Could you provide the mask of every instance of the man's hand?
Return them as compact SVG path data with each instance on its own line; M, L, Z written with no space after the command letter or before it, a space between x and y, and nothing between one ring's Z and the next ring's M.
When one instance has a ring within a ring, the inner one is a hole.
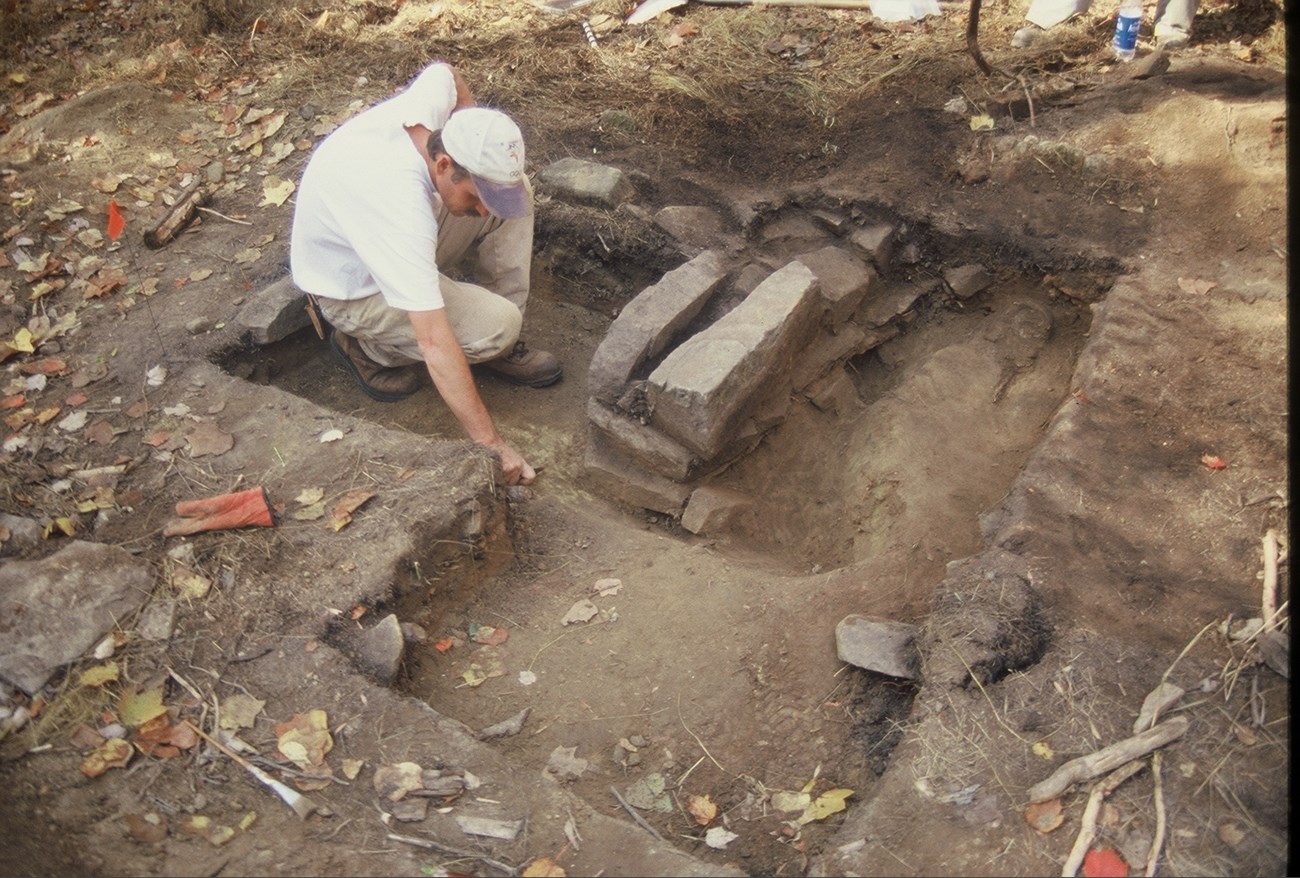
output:
M490 446L498 455L501 461L505 481L508 486L519 485L531 485L535 479L536 473L533 467L529 465L521 455L508 445L503 442L496 446Z
M435 387L472 440L496 452L500 459L507 485L531 484L537 474L523 457L503 440L497 431L479 395L463 352L455 338L444 308L430 311L408 312L416 337Z

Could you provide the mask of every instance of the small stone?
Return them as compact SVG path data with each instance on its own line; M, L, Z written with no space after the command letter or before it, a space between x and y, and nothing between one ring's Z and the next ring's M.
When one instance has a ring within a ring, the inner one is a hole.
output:
M370 673L384 685L391 685L398 675L404 653L405 641L401 628L401 624L395 615L389 614L376 625L361 632L356 641L355 650L357 662L362 669Z
M861 668L890 676L906 679L918 679L920 674L919 654L915 642L920 630L910 624L849 614L836 626L835 635L838 657L845 662Z
M415 623L404 622L399 625L405 642L422 644L428 641L428 633L423 627Z
M969 264L945 270L943 274L945 281L958 298L966 299L988 288L992 282L992 278L984 267L978 264Z
M413 796L408 796L390 805L390 813L394 819L403 822L416 822L424 820L427 816L429 799L423 797Z

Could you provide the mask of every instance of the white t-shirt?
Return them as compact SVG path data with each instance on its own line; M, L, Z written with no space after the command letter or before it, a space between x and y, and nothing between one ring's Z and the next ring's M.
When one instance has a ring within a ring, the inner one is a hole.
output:
M308 162L297 191L290 246L290 262L294 283L300 290L330 299L354 300L381 292L390 306L410 312L443 308L435 256L439 199L423 156L418 152L404 126L420 124L435 132L441 129L455 108L456 90L450 67L440 63L427 67L405 91L347 121L320 144Z

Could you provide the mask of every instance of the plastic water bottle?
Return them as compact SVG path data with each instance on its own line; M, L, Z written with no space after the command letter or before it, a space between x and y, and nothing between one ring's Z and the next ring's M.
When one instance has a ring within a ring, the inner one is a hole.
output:
M1124 62L1131 61L1135 56L1137 39L1143 13L1141 0L1121 0L1117 15L1112 46L1117 60Z

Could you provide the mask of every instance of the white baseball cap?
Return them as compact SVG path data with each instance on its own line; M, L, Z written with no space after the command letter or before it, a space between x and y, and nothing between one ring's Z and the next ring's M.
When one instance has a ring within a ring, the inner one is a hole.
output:
M516 124L503 112L479 107L470 107L454 111L442 130L442 145L451 158L470 173L481 200L491 213L503 219L526 216L532 210L531 195L525 175L525 154L522 134Z

